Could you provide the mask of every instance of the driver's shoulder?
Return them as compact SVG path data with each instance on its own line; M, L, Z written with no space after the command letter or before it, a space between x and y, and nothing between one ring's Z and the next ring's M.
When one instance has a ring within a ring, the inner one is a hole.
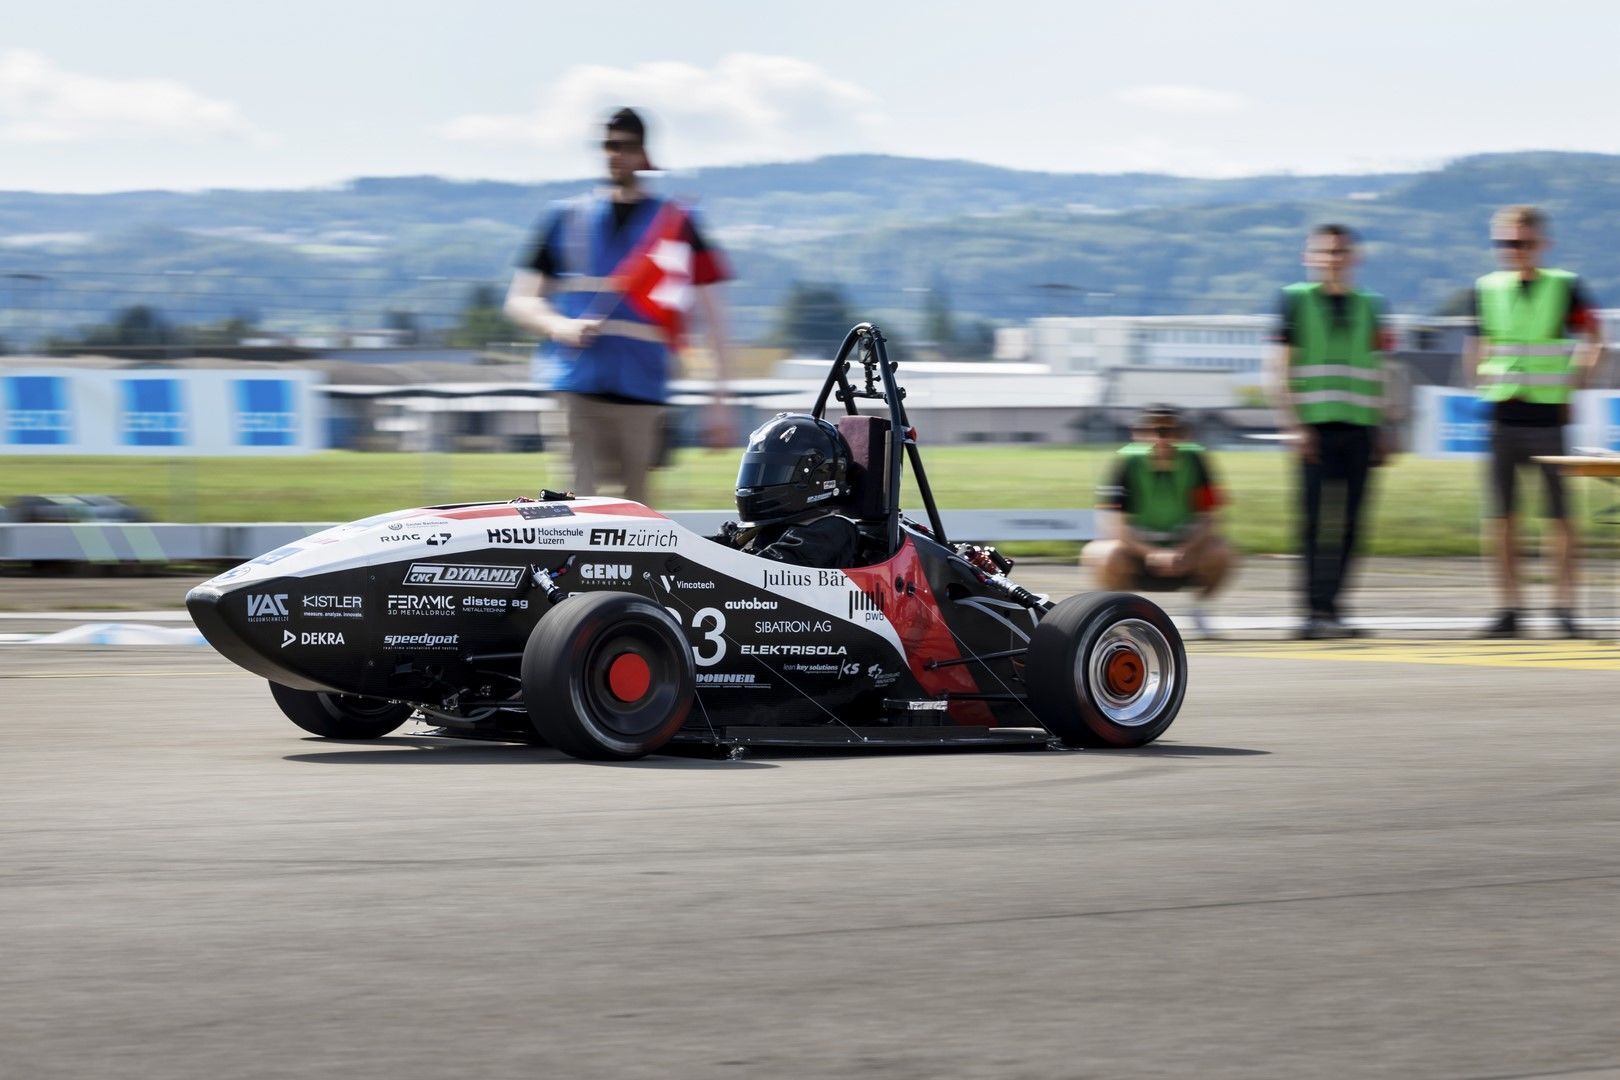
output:
M854 536L858 534L858 525L853 519L837 513L832 513L794 527L801 530L811 530L829 535L846 536Z

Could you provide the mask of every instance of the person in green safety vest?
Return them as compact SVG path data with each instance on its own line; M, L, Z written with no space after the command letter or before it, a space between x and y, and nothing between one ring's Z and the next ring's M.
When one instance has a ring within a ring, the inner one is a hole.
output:
M1218 530L1215 512L1222 499L1201 447L1186 441L1185 425L1178 409L1167 404L1147 407L1133 423L1133 442L1120 450L1114 466L1098 494L1098 509L1109 512L1099 537L1082 550L1082 563L1095 574L1100 588L1108 590L1171 591L1194 585L1200 593L1189 614L1199 635L1210 636L1204 605L1220 588L1236 565L1237 557Z
M1283 429L1297 452L1300 464L1302 582L1305 616L1298 635L1307 639L1354 637L1362 632L1345 622L1340 604L1357 544L1371 469L1383 463L1389 446L1383 428L1386 407L1385 332L1382 328L1379 297L1354 287L1353 270L1358 258L1355 231L1341 224L1324 224L1310 231L1303 260L1313 280L1284 288L1271 377Z
M1593 301L1575 274L1539 265L1548 244L1545 215L1533 206L1511 206L1496 213L1491 224L1492 241L1503 269L1479 278L1475 288L1475 324L1464 353L1465 371L1492 412L1487 529L1499 598L1499 611L1482 635L1495 638L1517 637L1522 597L1518 569L1515 519L1518 470L1538 457L1565 454L1564 426L1569 422L1574 391L1591 385L1605 344ZM1557 573L1553 616L1564 635L1578 638L1580 631L1574 617L1577 539L1569 514L1561 475L1554 466L1540 463Z

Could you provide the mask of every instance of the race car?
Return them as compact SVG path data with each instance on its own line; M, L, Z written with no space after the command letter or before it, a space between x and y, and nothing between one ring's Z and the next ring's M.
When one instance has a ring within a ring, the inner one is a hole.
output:
M1156 604L1130 593L1089 594L1052 603L1010 580L1011 562L992 548L947 539L881 330L865 322L847 333L810 414L826 420L830 401L843 408L835 426L849 446L848 485L836 511L856 522L863 541L861 565L829 570L788 565L696 533L637 501L551 492L499 502L434 506L388 513L326 530L240 565L191 590L186 604L198 628L223 656L264 678L285 716L308 733L334 739L378 739L416 717L453 736L549 744L577 758L625 760L684 745L726 752L749 746L899 746L977 744L1134 748L1158 738L1176 718L1187 689L1186 654L1176 626ZM902 478L908 464L926 521L913 520L901 511Z

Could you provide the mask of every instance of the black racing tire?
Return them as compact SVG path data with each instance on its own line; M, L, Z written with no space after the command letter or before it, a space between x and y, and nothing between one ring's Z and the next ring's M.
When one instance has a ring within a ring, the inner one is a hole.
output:
M1072 596L1058 603L1041 619L1031 635L1024 671L1030 706L1045 726L1067 746L1128 748L1148 744L1162 735L1178 714L1187 689L1187 661L1182 638L1169 616L1153 602L1127 592Z
M318 737L341 740L370 740L383 737L404 724L414 711L413 706L369 698L303 690L271 682L271 693L284 715L300 728Z
M522 689L530 723L542 738L572 757L593 760L632 760L661 749L683 725L696 694L692 653L680 626L666 610L638 594L607 591L572 595L544 615L530 634L521 665Z

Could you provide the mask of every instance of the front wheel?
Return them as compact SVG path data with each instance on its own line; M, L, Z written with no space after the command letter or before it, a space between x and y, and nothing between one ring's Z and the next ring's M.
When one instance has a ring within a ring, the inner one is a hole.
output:
M1157 739L1171 725L1183 701L1187 685L1186 653L1178 630L1165 612L1152 602L1130 593L1105 593L1064 599L1042 618L1031 635L1024 671L1031 708L1052 733L1069 746L1136 747Z
M387 735L405 723L414 710L411 706L369 698L297 689L270 682L272 696L287 718L307 732L325 738L344 740L371 740Z
M573 595L545 614L531 633L521 664L522 691L532 726L548 743L574 757L601 760L631 760L659 750L684 724L696 691L692 653L680 628L666 610L636 594L606 591Z

